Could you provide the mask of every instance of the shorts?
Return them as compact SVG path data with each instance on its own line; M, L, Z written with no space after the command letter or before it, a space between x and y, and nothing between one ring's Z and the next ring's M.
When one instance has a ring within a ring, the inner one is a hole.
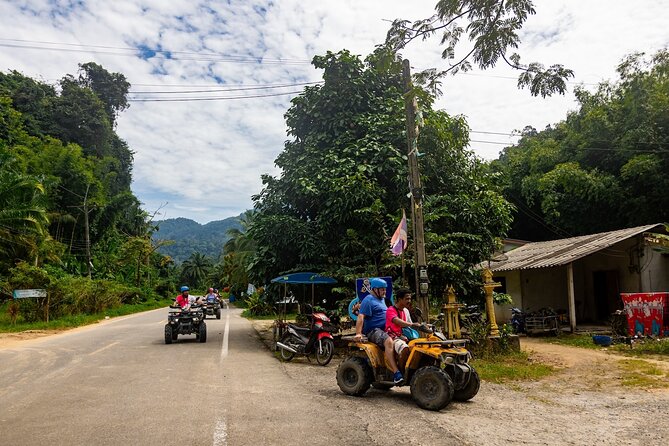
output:
M379 328L375 328L366 335L369 341L377 345L382 349L384 349L385 340L389 338L389 335L383 330Z

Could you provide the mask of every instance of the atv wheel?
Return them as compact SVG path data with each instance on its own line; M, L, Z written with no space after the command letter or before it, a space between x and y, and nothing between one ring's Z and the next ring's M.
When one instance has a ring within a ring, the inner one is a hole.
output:
M174 338L175 334L173 333L173 329L171 325L170 324L166 324L164 330L164 334L165 344L171 344Z
M418 370L411 381L411 387L410 385L411 394L418 406L424 409L437 411L447 406L452 401L454 390L454 385L449 375L440 368L432 366L427 366Z
M291 361L296 354L292 352L283 348L279 347L280 353L282 360L287 361ZM290 341L294 339L294 336L289 333L285 333L281 339L280 343L287 345L292 345ZM296 343L295 339L292 343Z
M480 379L476 371L472 367L471 370L469 380L467 384L461 389L454 391L454 399L457 401L467 401L471 399L478 393L480 386Z
M373 371L365 359L361 357L348 357L340 364L337 370L337 383L340 389L347 395L362 396L369 388L373 380Z
M199 342L201 343L205 343L207 338L207 331L206 324L203 320L198 327Z
M221 319L221 309L219 308L217 309L216 309L215 313L216 319Z
M326 366L331 360L333 356L334 352L334 343L332 339L328 338L323 338L321 341L321 350L320 352L317 345L315 354L317 362L322 366Z

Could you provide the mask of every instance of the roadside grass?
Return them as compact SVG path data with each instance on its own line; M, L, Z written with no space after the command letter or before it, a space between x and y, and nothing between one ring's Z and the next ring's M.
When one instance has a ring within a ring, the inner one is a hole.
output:
M43 321L33 322L23 322L19 321L15 324L12 324L5 305L0 305L0 333L13 333L30 330L63 330L99 322L107 316L111 318L155 309L168 306L174 301L171 299L164 299L162 300L155 300L134 304L127 304L98 313L94 314L86 314L70 315L48 321L48 323Z
M576 347L592 349L601 349L602 347L594 343L592 338L592 334L573 334L561 334L560 336L552 337L545 337L541 339L548 343Z
M547 376L555 372L555 369L551 366L537 362L532 361L527 353L523 352L514 352L504 355L497 355L490 358L472 360L472 364L478 372L481 379L485 381L496 383L503 383L513 381L518 381L537 380Z
M607 348L595 344L592 339L592 334L564 334L557 337L546 337L541 339L548 343L598 350L611 351L631 356L635 356L656 355L669 357L669 339L646 339L634 342L632 348L627 343L618 344L614 344Z
M665 388L669 387L669 373L666 373L656 366L646 361L637 359L620 360L618 363L623 372L622 385L627 387L650 388Z
M634 342L632 348L626 344L620 344L614 345L610 348L617 353L622 353L626 355L633 356L656 355L665 357L663 360L669 359L669 339L664 338L660 340L652 339L644 340L640 342Z
M241 314L241 316L251 320L272 320L277 319L278 315L277 314L267 315L252 315L248 310L244 310ZM297 318L297 313L286 313L286 321L293 321Z

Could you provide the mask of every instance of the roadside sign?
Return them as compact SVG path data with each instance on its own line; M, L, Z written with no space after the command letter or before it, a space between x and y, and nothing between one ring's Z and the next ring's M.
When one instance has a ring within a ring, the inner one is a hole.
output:
M13 298L16 299L36 297L47 297L47 293L45 289L26 289L22 290L13 290Z

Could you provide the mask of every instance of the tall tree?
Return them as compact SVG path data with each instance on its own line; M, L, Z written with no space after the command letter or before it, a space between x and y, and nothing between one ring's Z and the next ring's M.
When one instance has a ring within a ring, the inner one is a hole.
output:
M282 171L279 177L263 176L264 189L254 198L258 212L248 232L258 246L250 269L255 283L264 283L284 272L303 269L325 272L348 282L360 276L392 273L399 276L399 261L389 253L389 233L397 224L403 208L408 209L406 145L401 69L401 63L382 48L363 61L346 51L314 57L314 66L323 70L324 85L306 88L293 102L285 117L291 138L275 162ZM494 248L494 238L502 236L510 221L509 206L492 186L480 164L464 147L468 141L468 130L464 119L431 110L431 95L420 90L424 121L421 151L425 153L425 176L426 212L432 215L427 228L432 249L447 239L453 255L447 259L434 257L429 266L440 270L442 281L433 291L438 295L446 282L454 283L458 269L465 269L489 256Z
M527 128L517 145L504 149L499 159L491 163L493 170L500 172L505 194L519 209L512 232L512 236L534 240L557 238L661 222L669 220L669 197L666 192L669 186L669 135L669 51L662 50L648 58L641 54L634 54L624 59L617 69L620 79L616 82L602 82L593 93L579 87L576 91L580 109L568 114L566 119L540 132Z
M448 73L455 74L460 71L470 71L475 63L480 69L492 68L501 60L509 66L521 71L518 81L518 88L529 88L532 95L545 97L566 91L566 80L573 76L573 72L558 63L547 67L537 62L522 64L520 54L508 52L518 47L520 40L518 33L529 16L535 14L532 0L438 0L435 15L414 22L398 19L394 21L387 35L385 45L393 51L400 51L415 39L425 40L436 35L440 35L440 44L444 47L442 58L450 61L449 68L442 70L433 69L422 72L419 77L426 82L432 92L438 92L441 78ZM464 35L468 38L469 48L463 53L460 44Z

